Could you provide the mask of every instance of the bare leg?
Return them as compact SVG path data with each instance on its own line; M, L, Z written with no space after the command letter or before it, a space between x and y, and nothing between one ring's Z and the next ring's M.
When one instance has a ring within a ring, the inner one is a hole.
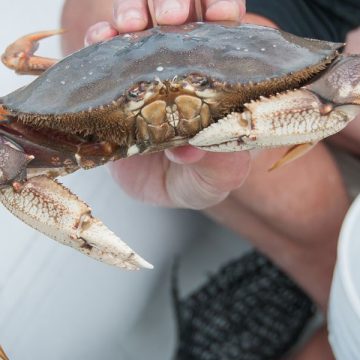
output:
M113 0L106 0L99 2L98 0L71 0L65 1L62 14L61 26L68 31L61 37L63 53L66 55L73 52L84 46L84 38L86 32L90 26L99 21L112 21L113 7ZM83 15L85 10L86 16ZM100 2L101 6L99 6Z
M55 35L63 33L63 30L54 30L52 31L45 31L27 35L15 41L15 42L8 46L1 58L4 64L11 69L15 70L15 73L33 75L39 75L57 62L58 60L44 57L35 56L34 53L37 49L39 40Z
M254 159L252 169L248 178L242 187L232 192L228 199L207 211L212 217L233 229L237 232L246 236L262 251L296 280L324 310L326 310L332 275L336 254L337 239L342 221L349 205L349 201L344 188L341 177L330 155L324 145L320 144L302 158L280 169L269 173L267 170L269 166L284 150L280 149L263 152Z
M292 354L282 360L335 360L329 345L327 337L327 331L325 327L323 327L315 334L300 352L296 354Z
M281 149L263 152L254 159L249 177L241 188L235 191L222 203L206 211L213 218L249 239L255 246L268 256L291 276L299 284L303 287L324 312L326 312L333 270L336 257L337 240L341 224L349 203L340 175L333 160L324 145L319 144L310 153L282 168L269 173L266 169L285 151ZM298 355L298 359L323 359L316 356L320 353L332 354L326 336L326 330L322 329ZM324 355L327 360L332 358Z

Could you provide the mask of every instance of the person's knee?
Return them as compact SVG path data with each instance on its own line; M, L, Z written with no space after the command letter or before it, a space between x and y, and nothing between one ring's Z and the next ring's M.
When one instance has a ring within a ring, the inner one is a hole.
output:
M61 25L67 32L62 38L62 49L64 54L68 54L84 46L84 37L87 30L91 25L101 20L111 20L112 14L113 0L66 0L63 7L61 19ZM83 16L85 12L86 16Z
M331 235L336 237L349 203L345 188L341 176L333 159L324 145L319 144L308 154L288 165L269 173L267 170L284 152L283 148L261 153L254 161L251 173L243 187L239 190L237 195L240 201L261 217L267 223L285 236L313 242L315 238L320 240Z

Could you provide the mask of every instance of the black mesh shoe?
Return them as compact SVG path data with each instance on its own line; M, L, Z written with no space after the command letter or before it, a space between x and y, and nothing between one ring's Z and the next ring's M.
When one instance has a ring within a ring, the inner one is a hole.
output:
M179 342L175 360L277 360L289 351L299 338L306 325L315 312L315 306L306 294L290 279L264 256L257 252L251 252L239 259L231 262L210 278L205 285L185 299L180 300L177 291L176 279L174 279L174 295L178 324Z

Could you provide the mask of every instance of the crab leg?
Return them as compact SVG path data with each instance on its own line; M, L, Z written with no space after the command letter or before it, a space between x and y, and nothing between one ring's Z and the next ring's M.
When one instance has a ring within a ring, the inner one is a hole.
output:
M0 360L9 360L9 359L5 353L2 347L0 345Z
M24 222L48 236L85 254L97 260L113 265L131 270L142 268L152 268L152 266L133 251L113 233L99 220L93 217L90 208L61 184L45 176L38 176L30 179L23 184L15 182L10 186L0 189L0 202L16 216Z
M9 360L9 359L6 355L4 350L1 346L0 344L0 360Z
M8 113L3 107L4 106L0 105L0 123L5 120L6 120Z
M344 107L332 108L322 103L319 97L306 89L301 89L278 94L269 98L262 97L258 100L244 105L245 109L242 113L233 113L206 128L189 140L190 144L208 151L218 151L222 152L248 150L255 148L267 148L316 142L341 130L353 119L354 115L351 110ZM294 156L285 155L291 159L299 156L299 148L294 147ZM310 147L304 146L304 153Z
M37 49L39 40L55 35L61 34L65 31L61 29L59 30L43 31L27 35L20 38L10 45L7 48L1 58L4 64L11 69L15 70L15 73L33 75L39 75L57 62L58 60L50 58L35 56L34 53Z

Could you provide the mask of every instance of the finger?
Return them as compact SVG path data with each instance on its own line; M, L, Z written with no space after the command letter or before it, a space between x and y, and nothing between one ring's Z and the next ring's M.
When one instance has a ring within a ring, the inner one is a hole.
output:
M249 170L249 155L246 151L239 153L228 154L214 153L208 153L199 161L193 164L187 165L179 165L175 163L170 163L167 173L166 180L166 186L169 198L175 206L196 209L204 209L214 205L225 199L231 191L241 186L247 175Z
M114 21L116 29L121 33L128 32L144 30L147 26L149 21L147 4L147 0L114 0Z
M224 20L231 21L240 21L244 17L246 8L245 7L245 0L205 0L205 8L206 6L205 16L206 20L211 21L220 21Z
M190 0L153 0L155 11L156 21L161 25L176 25L183 24L187 20L189 16L190 4Z
M172 207L174 205L169 198L164 185L165 183L165 175L168 169L170 161L161 153L156 153L143 156L134 156L127 159L123 159L118 161L109 163L110 170L115 180L127 194L136 199L153 204Z
M247 176L249 169L249 156L247 152L229 154L211 153L207 152L198 162L187 165L182 165L169 161L162 153L158 153L144 156L135 156L128 159L120 160L109 164L113 177L129 195L139 200L158 205L173 207L180 207L196 209L203 209L211 206L225 199L229 192L239 187Z
M116 29L108 22L103 21L105 22L100 22L93 25L87 30L85 37L85 46L89 45L109 39L117 35L118 33Z

